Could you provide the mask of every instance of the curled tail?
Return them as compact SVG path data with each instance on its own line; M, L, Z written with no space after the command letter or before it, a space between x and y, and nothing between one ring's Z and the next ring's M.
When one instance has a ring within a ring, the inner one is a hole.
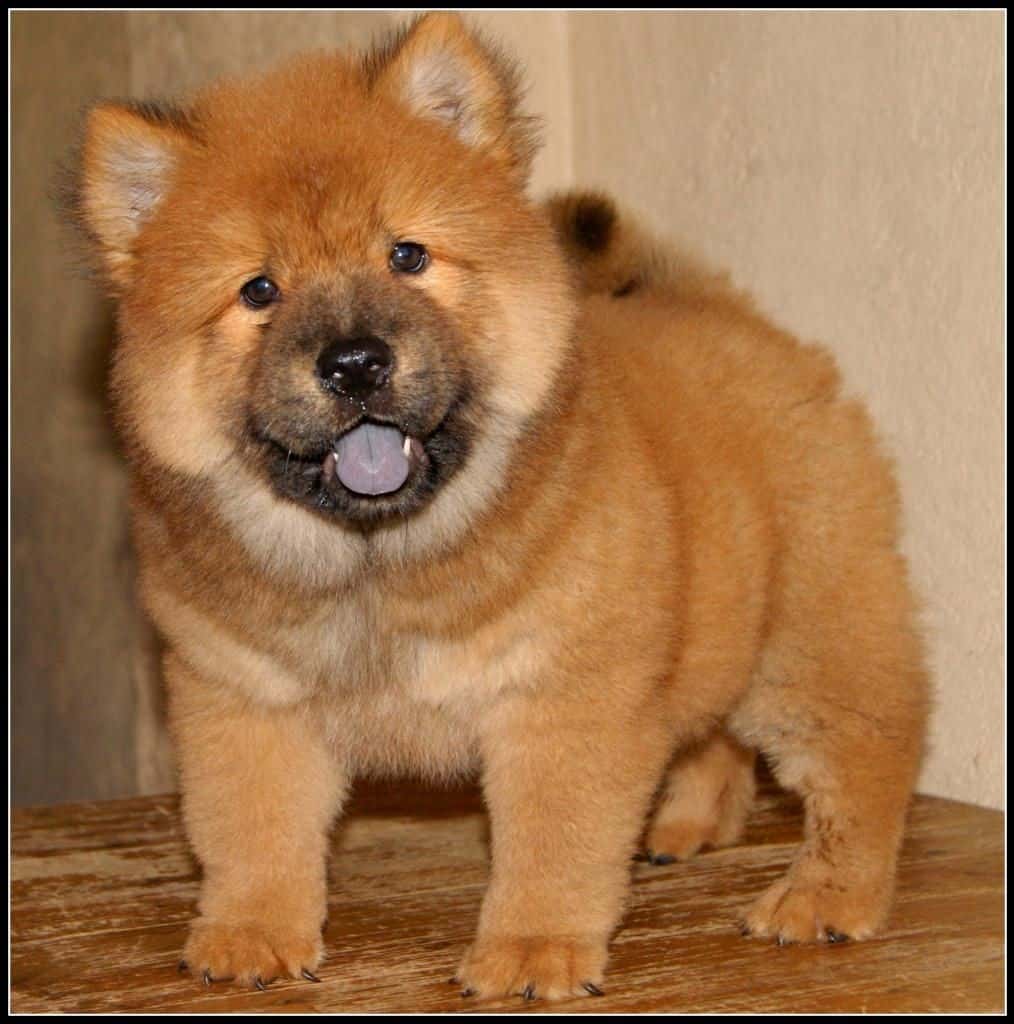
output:
M573 267L582 291L591 294L609 294L619 299L644 289L681 296L726 293L730 290L725 276L709 271L651 235L629 212L619 210L612 198L602 192L574 190L553 195L546 200L545 207L556 230L558 238Z

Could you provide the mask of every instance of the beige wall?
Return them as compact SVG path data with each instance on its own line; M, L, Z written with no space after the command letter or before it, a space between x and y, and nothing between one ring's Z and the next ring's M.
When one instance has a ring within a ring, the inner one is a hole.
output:
M614 190L670 236L684 239L756 294L763 308L803 337L826 342L839 357L850 390L868 399L898 465L906 506L906 546L923 599L937 689L932 748L921 782L924 791L999 806L1003 790L1004 680L1003 611L1004 478L1003 19L1000 14L877 13L573 14L570 23L575 180Z
M124 470L103 408L105 369L113 330L111 309L84 270L72 236L60 225L52 195L59 165L68 160L84 107L99 98L150 98L174 94L224 72L260 66L295 50L362 42L391 23L387 14L326 14L20 13L13 15L13 420L12 629L13 798L22 804L120 796L169 790L175 786L151 635L136 606L126 522Z
M69 273L61 232L48 194L57 162L64 157L83 103L95 95L123 90L127 57L126 29L120 16L70 22L49 13L14 16L13 114L12 379L13 460L12 629L13 791L16 799L33 800L116 793L133 768L133 687L129 665L137 622L130 597L130 566L122 515L123 478L100 402L106 348L111 327L109 311L86 280ZM102 52L102 61L76 62L77 52ZM60 89L48 87L54 69L60 69Z
M996 14L606 14L546 12L485 12L471 15L528 67L529 109L545 118L547 142L532 176L536 192L573 183L608 187L660 228L728 268L781 323L836 350L851 390L868 398L897 461L907 502L906 543L925 602L939 696L933 748L923 779L924 790L995 805L1001 803L1003 692L1002 607L1002 20ZM172 776L147 635L133 605L120 464L100 408L111 315L90 282L74 273L47 193L53 167L68 152L80 108L98 96L154 97L192 87L219 73L267 65L288 52L361 41L398 20L387 12L14 14L14 665L15 799L19 802L110 796L170 788Z

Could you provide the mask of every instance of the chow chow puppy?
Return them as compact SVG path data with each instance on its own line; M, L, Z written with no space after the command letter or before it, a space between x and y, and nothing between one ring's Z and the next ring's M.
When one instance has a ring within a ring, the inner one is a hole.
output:
M164 664L188 835L204 871L198 915L182 955L196 977L260 985L282 975L313 980L323 955L328 835L355 776L414 772L433 778L479 774L491 818L492 869L475 940L455 974L466 994L556 998L601 993L609 937L621 918L632 857L640 846L659 862L737 839L751 801L756 750L806 803L805 839L789 871L744 914L745 931L781 942L830 942L873 935L887 917L903 820L919 762L927 701L922 656L899 538L896 486L861 406L842 398L832 357L773 326L719 279L665 253L598 196L565 196L540 209L523 192L534 144L511 67L454 15L430 14L366 57L313 54L264 75L216 83L181 106L101 104L88 115L74 202L119 308L111 392L132 474L131 506L144 603L167 644Z

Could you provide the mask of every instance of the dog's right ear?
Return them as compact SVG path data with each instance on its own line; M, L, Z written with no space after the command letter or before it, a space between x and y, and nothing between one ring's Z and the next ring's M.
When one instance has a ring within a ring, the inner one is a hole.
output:
M519 113L520 85L515 65L481 37L456 13L432 12L422 16L366 58L365 70L373 88L405 105L421 117L442 125L466 145L488 152L526 179L538 141L534 119Z
M174 171L182 155L193 143L184 114L174 109L148 104L102 104L92 109L87 116L79 163L68 196L72 214L82 225L97 247L105 270L115 290L125 288L130 281L135 243L142 228L155 214L170 188Z

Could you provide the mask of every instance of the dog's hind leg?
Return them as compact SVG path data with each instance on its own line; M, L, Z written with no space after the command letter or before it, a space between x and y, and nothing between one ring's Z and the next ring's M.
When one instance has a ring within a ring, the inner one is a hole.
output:
M882 621L875 630L868 620L863 628L837 629L837 644L826 633L820 646L806 649L802 636L777 638L748 699L737 709L730 724L748 742L756 743L768 759L779 782L800 794L805 807L804 841L786 875L768 889L744 917L748 932L780 943L869 938L887 922L906 810L918 770L928 695L917 638L900 622ZM875 602L852 614L861 627Z
M707 846L715 848L733 844L740 838L755 795L754 752L742 746L723 731L717 731L705 740L678 755L669 770L661 796L646 834L645 847L648 859L657 865L690 858Z

